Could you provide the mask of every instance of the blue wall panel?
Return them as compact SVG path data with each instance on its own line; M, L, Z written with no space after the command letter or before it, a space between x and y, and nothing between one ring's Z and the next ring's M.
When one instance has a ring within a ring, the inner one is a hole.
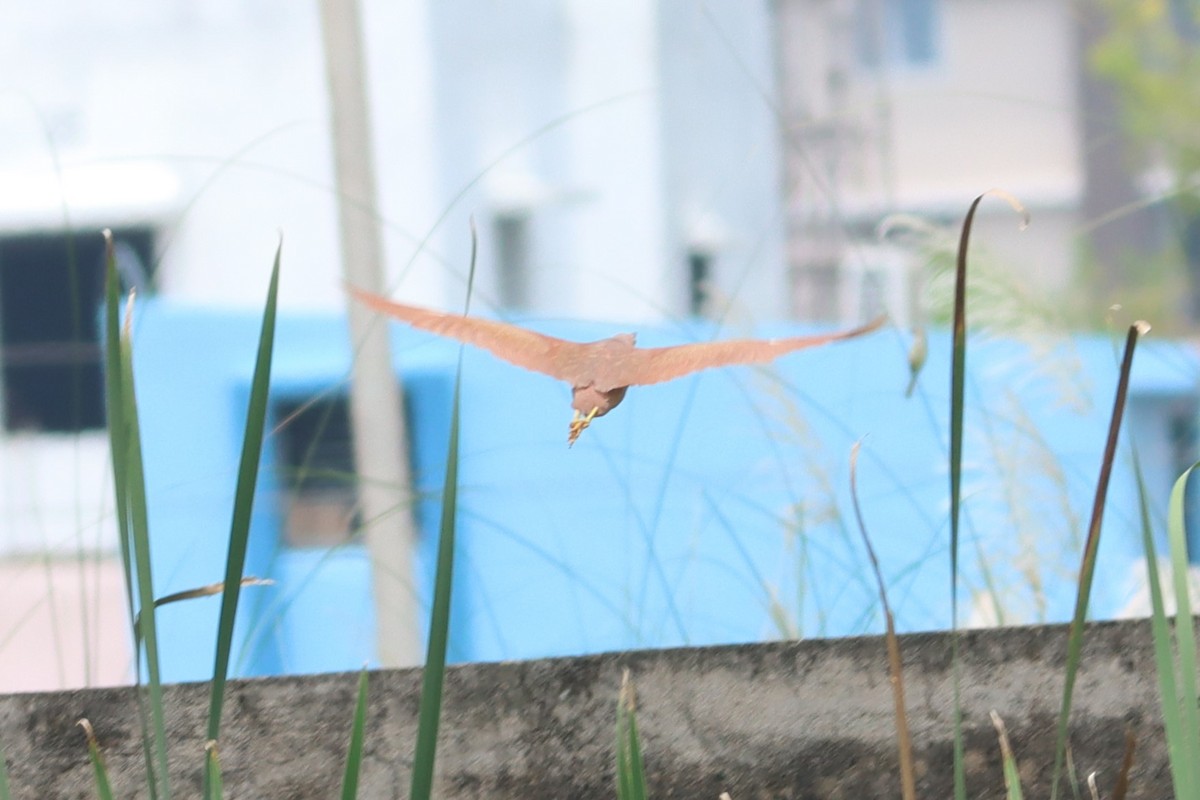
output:
M858 490L901 630L945 628L949 623L946 433L949 345L945 332L933 332L921 391L906 401L906 341L890 329L868 338L786 357L769 369L725 369L657 386L637 388L568 450L569 388L470 349L464 353L458 556L451 637L452 660L523 658L639 647L750 641L787 635L840 635L881 630L879 605L849 501L848 462L852 444L863 438ZM1071 613L1079 554L1117 377L1111 341L1077 338L1051 348L981 337L970 352L960 597L965 617L1001 605L1008 621L1065 620ZM214 582L222 575L240 437L259 323L255 313L221 312L152 301L139 306L136 352L159 594ZM279 584L247 591L240 635L250 645L234 660L243 675L356 668L375 659L369 568L364 553L353 546L331 554L281 550L279 485L269 440L247 572L274 577ZM434 554L457 345L393 325L396 359L408 399L421 536L415 584L427 599ZM349 355L344 324L331 316L288 314L280 317L272 397L301 398L346 385ZM1117 614L1129 598L1131 568L1141 553L1131 471L1123 455L1113 487L1092 608L1098 618ZM1149 342L1137 355L1131 425L1150 441L1166 430L1155 400L1196 402L1197 358L1182 345ZM172 681L209 677L218 600L172 605L161 610L165 670ZM708 327L641 330L639 343L651 346L713 336ZM611 325L561 322L538 326L547 332L583 341L619 331ZM1160 501L1178 465L1161 453L1145 466ZM801 333L797 325L760 328L761 336Z

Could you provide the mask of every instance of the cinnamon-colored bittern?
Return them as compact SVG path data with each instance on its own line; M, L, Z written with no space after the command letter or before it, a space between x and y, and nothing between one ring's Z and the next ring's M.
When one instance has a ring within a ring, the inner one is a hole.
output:
M661 383L701 370L724 366L768 362L793 351L857 337L878 329L885 322L883 316L861 327L830 334L776 339L742 339L653 348L636 348L636 334L624 333L599 341L583 343L559 339L510 324L467 316L450 314L398 303L351 287L352 294L368 307L423 330L479 347L512 364L568 382L572 386L574 415L570 424L568 442L570 447L595 418L605 415L621 402L630 386Z

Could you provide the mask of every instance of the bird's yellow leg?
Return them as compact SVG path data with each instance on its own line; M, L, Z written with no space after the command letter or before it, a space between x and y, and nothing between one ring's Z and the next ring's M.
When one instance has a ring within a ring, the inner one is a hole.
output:
M570 424L568 444L569 447L573 445L583 431L588 427L599 411L599 407L595 407L586 416L582 415L578 410L575 411L573 418Z

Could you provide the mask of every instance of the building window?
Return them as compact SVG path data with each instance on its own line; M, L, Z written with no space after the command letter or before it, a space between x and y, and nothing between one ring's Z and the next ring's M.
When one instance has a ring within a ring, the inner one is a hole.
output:
M855 8L854 29L858 63L863 67L874 70L886 68L918 68L932 66L938 60L939 0L857 0Z
M856 243L846 253L839 268L841 280L840 286L842 319L846 321L870 319L885 312L897 325L910 326L915 317L919 295L916 274L903 250L887 245Z
M792 302L792 314L798 319L811 322L840 322L839 300L842 290L840 262L821 259L806 263L793 270Z
M510 309L527 309L530 304L530 216L525 213L502 213L495 216L493 225L499 298L503 307Z
M2 415L6 432L27 430L66 433L102 428L105 424L102 358L98 313L103 297L105 254L104 238L98 233L43 233L0 236L0 383L3 389ZM154 245L154 231L145 227L114 232L118 265L124 284L148 283Z
M711 312L710 303L713 257L711 252L700 250L690 250L687 255L689 287L689 313L696 317L705 316Z
M276 441L277 458L281 468L281 483L283 487L284 541L290 547L327 547L348 543L359 528L353 448L348 400L343 396L313 401L305 399L284 400L274 403L274 416L280 426Z

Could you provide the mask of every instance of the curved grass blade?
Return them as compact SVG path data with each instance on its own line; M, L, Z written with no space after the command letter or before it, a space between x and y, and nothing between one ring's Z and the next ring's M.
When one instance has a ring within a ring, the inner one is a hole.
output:
M206 737L211 741L218 741L237 608L243 577L254 497L267 414L271 364L273 351L282 241L275 254L260 333L257 356L252 382L236 488L217 636L217 642Z
M165 605L214 595L223 593L225 583L220 582L213 584L173 593L157 598L154 603L155 608L159 608ZM253 576L246 576L241 581L241 587L275 585L273 579L264 579ZM135 637L140 635L140 613L135 616L134 625Z
M1196 674L1196 647L1188 578L1189 566L1184 510L1187 482L1200 466L1197 462L1176 481L1170 496L1168 508L1168 538L1176 611L1174 623L1175 657L1172 681L1175 686L1175 701L1173 713L1179 718L1176 723L1177 741L1168 740L1173 777L1178 773L1177 797L1191 797L1200 792L1200 765L1196 762L1200 754L1200 718ZM1168 713L1164 696L1164 717Z
M861 444L861 440L852 447L850 459L850 492L854 512L875 577L885 619L889 675L893 695L898 754L901 777L902 800L916 800L915 778L915 761L913 756L911 734L907 719L901 651L895 629L894 620L878 560L865 525L858 496L856 478L858 456Z
M1069 719L1075 681L1081 656L1084 628L1095 566L1107 494L1126 402L1133 358L1139 336L1147 332L1149 327L1145 322L1136 322L1128 331L1119 374L1118 384L1099 476L1079 575L1075 610L1069 633L1067 662L1062 703L1057 727L1054 768L1051 785L1051 800L1056 800L1066 749ZM1179 515L1182 521L1182 507Z
M225 585L224 581L173 593L156 599L155 606L160 607L170 604L224 593ZM240 581L241 588L256 586L270 586L275 584L275 580L260 578L253 576L243 576Z
M1007 201L1023 218L1022 228L1029 220L1029 214L1015 197L1001 190L993 189L976 197L970 205L962 226L956 259L953 312L950 408L950 443L949 466L950 494L950 547L951 637L954 696L954 788L956 800L966 800L966 794L961 704L961 679L958 652L958 572L959 526L961 498L961 472L965 400L966 338L966 272L970 236L977 207L986 196L995 195Z
M624 669L618 700L616 736L616 760L617 794L619 800L646 800L647 792L643 758L636 720L636 695L630 676L629 669Z
M443 485L442 508L427 652L423 673L421 698L410 795L411 800L428 800L432 794L443 686L445 674L455 546L459 445L460 401L462 369L462 351L460 347L451 408L447 462ZM471 232L472 243L467 300L468 307L474 275L477 249L476 232L472 221Z
M368 670L364 667L359 677L355 710L341 793L342 800L356 800L358 792L358 783L363 753L364 737L368 690Z

